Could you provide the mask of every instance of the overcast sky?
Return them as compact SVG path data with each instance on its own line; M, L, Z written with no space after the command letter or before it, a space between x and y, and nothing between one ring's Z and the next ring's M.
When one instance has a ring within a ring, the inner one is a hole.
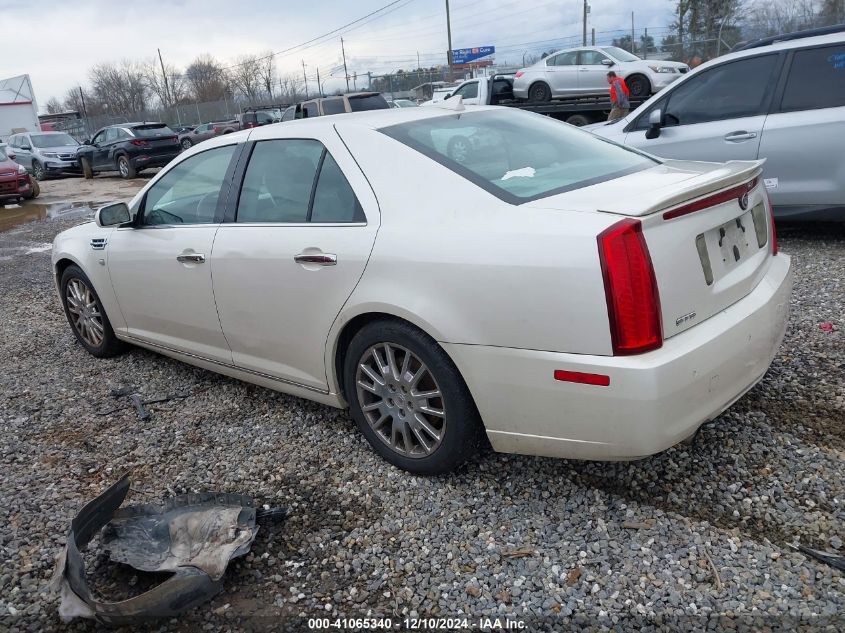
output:
M0 0L4 55L0 56L0 78L29 73L40 107L52 96L62 97L69 87L87 83L87 69L99 62L153 58L159 46L166 61L183 67L199 54L208 53L230 64L240 55L265 51L282 51L322 35L388 5L391 0L283 0L146 0L131 3L112 0L41 0ZM278 72L301 72L303 59L310 83L318 66L326 93L342 86L341 34L344 38L349 72L361 74L416 68L418 52L423 67L444 63L447 46L444 0L402 0L376 15L313 44L277 56ZM523 54L580 44L582 0L451 0L453 48L496 45L496 61L520 64ZM596 29L599 44L631 29L631 3L623 0L593 0L589 26ZM635 12L636 31L648 27L658 40L672 19L672 0L637 0Z

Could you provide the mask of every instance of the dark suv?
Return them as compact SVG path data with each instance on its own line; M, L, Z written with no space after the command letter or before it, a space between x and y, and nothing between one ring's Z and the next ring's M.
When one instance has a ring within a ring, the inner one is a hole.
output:
M118 171L124 179L134 178L142 169L163 166L170 162L182 149L177 135L164 123L142 122L121 124L105 127L99 130L90 141L86 140L77 154L80 166L86 178L92 178L94 174L106 171Z

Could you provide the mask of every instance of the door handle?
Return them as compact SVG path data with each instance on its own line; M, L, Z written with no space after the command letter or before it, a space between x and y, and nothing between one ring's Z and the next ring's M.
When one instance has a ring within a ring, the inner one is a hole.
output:
M177 261L181 263L205 263L205 254L185 254L177 256Z
M724 139L727 141L739 141L752 139L757 137L757 133L755 132L737 131L725 135Z
M293 257L295 262L301 264L310 264L324 266L333 266L337 264L337 258L335 254L323 253L301 253Z

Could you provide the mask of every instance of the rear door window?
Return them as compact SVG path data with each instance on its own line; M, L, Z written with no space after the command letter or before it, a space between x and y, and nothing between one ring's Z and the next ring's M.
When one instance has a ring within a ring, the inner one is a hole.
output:
M330 98L322 100L323 111L325 115L331 115L345 113L345 106L343 98Z
M795 51L790 68L781 103L780 111L784 112L845 106L845 43L836 45Z
M547 65L552 66L569 66L577 64L578 52L576 51L569 51L571 52L562 53L555 56L548 61L547 60Z

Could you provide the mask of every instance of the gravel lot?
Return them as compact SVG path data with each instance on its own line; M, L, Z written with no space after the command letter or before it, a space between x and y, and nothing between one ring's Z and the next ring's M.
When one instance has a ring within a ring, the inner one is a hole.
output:
M59 623L56 600L43 590L74 513L127 470L134 474L129 501L156 501L174 493L212 489L250 494L259 502L290 507L288 521L260 531L249 556L230 565L223 592L209 603L174 620L158 622L148 630L305 630L308 617L392 617L395 624L409 616L508 616L524 620L530 630L556 630L569 625L564 616L584 617L599 628L650 623L658 627L714 628L795 629L800 617L812 628L845 629L845 575L788 547L795 542L845 554L845 230L836 226L779 226L781 250L793 254L796 279L790 324L782 349L762 383L698 435L695 442L642 461L615 464L578 462L483 453L459 474L439 479L413 478L376 458L346 413L238 382L140 350L106 362L92 358L74 341L53 288L47 246L56 233L79 221L79 217L31 222L0 234L0 468L0 629L12 631L95 630L89 622ZM90 583L109 598L145 584L133 570L112 566L95 548L87 557ZM130 402L111 398L110 389L133 385L150 398L188 390L188 398L153 406L153 420L140 423ZM103 200L130 193L141 184L98 177L80 199ZM46 182L42 201L64 200L79 180ZM97 413L119 406L124 408L110 416ZM0 220L14 211L0 209Z

